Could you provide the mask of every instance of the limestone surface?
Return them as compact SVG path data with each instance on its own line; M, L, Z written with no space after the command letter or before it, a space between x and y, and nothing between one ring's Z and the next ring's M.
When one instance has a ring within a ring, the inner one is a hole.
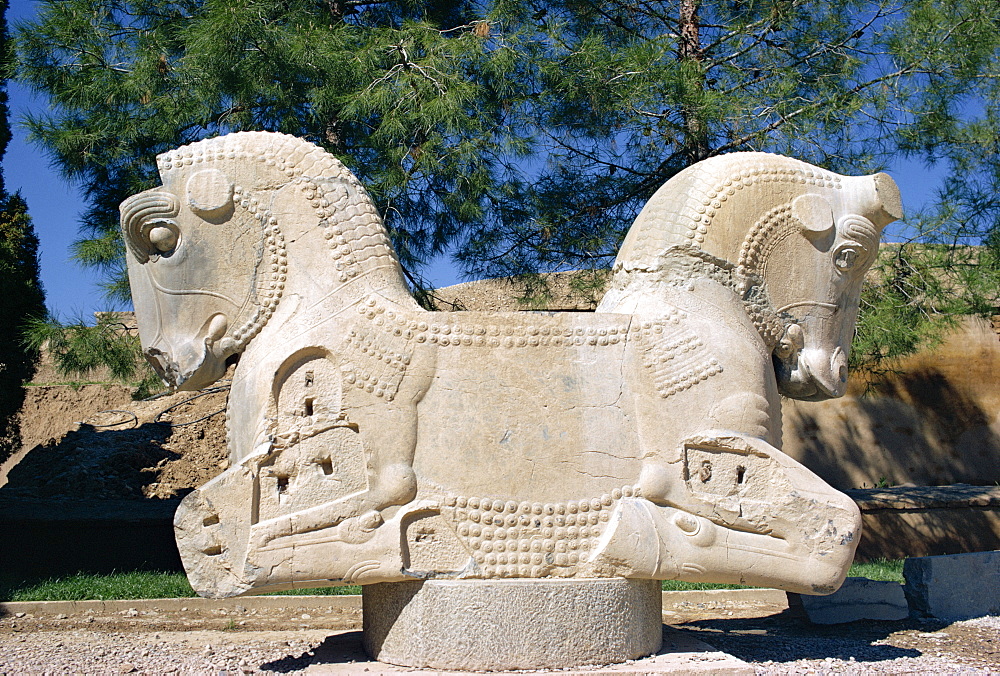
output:
M646 657L660 650L662 639L662 594L658 581L625 579L590 580L435 580L377 584L363 587L364 646L368 654L379 661L408 667L455 670L550 669L611 664Z
M237 359L227 415L230 468L185 498L174 519L178 543L192 586L204 596L230 596L288 588L433 579L675 579L773 586L809 594L826 594L839 587L859 539L860 516L853 502L781 452L780 395L814 401L843 394L862 277L876 255L881 229L901 214L899 192L889 176L844 177L786 157L740 152L706 160L680 173L652 197L629 232L611 274L610 286L594 313L433 313L419 308L408 289L378 213L357 179L335 158L305 141L278 134L246 132L204 140L158 157L162 186L127 199L120 207L130 280L144 352L167 383L180 390L205 387Z

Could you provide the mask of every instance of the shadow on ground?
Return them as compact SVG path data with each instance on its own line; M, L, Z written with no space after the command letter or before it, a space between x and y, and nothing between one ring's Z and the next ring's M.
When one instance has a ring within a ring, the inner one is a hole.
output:
M313 664L345 664L370 661L362 646L362 631L350 631L330 636L312 651L296 656L289 656L260 665L261 670L272 671L280 673L288 673L302 670Z
M181 570L181 565L172 534L172 517L179 499L146 499L145 489L157 480L156 467L176 458L177 454L163 446L172 433L170 425L146 423L134 429L97 431L89 425L31 449L9 472L6 485L0 487L0 565L6 578L36 579L82 572L107 573L128 570Z
M908 621L892 622L856 622L849 625L819 626L810 624L792 611L764 618L726 619L700 621L681 625L674 628L718 650L751 664L769 662L780 664L803 660L821 660L830 658L861 663L873 663L921 656L923 652L914 648L899 647L883 642L894 633L909 629L930 632L946 627L947 623L933 623ZM369 660L362 647L362 632L354 631L330 636L312 651L286 657L260 665L260 669L286 673L302 670L312 665L346 665Z
M907 620L901 621L861 621L843 625L813 625L793 611L786 611L770 617L759 618L706 620L689 623L678 628L693 634L700 640L724 652L750 663L772 662L781 664L802 660L821 660L828 658L866 663L918 657L922 654L920 650L892 645L885 641L891 634L909 629L930 632L944 628L949 623Z

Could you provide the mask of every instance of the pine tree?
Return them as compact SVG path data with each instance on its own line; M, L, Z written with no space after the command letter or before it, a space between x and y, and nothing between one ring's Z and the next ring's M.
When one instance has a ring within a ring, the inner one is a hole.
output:
M39 21L19 30L23 79L51 98L56 111L27 120L35 137L51 152L66 175L82 183L92 203L75 254L83 263L108 270L111 296L126 298L116 206L127 196L155 184L155 154L212 134L258 129L284 132L307 138L343 158L376 197L409 271L454 241L467 226L480 220L488 188L503 183L509 157L522 144L501 104L512 86L513 52L495 45L488 22L475 19L470 5L444 0L435 3L218 0L175 2L99 2L74 0L41 3Z
M17 418L24 401L24 383L34 375L37 352L26 345L23 333L29 320L45 315L44 296L39 280L38 243L24 200L17 194L0 197L0 316L3 320L0 330L0 417L0 460L20 448L20 432Z
M123 197L156 184L154 154L209 135L248 129L283 131L313 140L340 157L369 186L414 284L419 286L421 265L440 252L449 252L469 275L490 276L576 268L606 269L639 208L662 183L695 161L726 152L757 149L791 155L842 173L858 174L884 169L900 156L935 163L952 172L940 199L924 213L911 215L901 233L914 242L940 244L942 248L901 247L896 254L910 263L890 269L868 305L875 326L901 332L897 345L911 344L945 310L976 310L985 300L977 294L932 296L933 284L898 295L922 277L890 278L908 267L941 267L987 297L997 279L1000 205L993 198L1000 179L1000 6L980 0L676 0L670 3L621 0L467 0L463 2L395 0L200 0L166 1L45 0L37 21L19 28L22 79L51 99L53 111L28 120L33 133L66 174L81 183L92 201L75 254L84 264L107 269L110 294L126 298L116 207ZM968 245L991 247L970 261ZM872 355L896 353L872 347Z
M0 461L21 447L18 415L24 401L23 384L33 376L37 352L26 345L23 333L27 322L45 315L44 296L39 279L38 242L24 201L19 194L8 195L0 173L0 316L3 320L0 324ZM10 71L10 50L7 38L5 15L8 3L0 1L0 73L4 84ZM6 90L5 85L0 85L0 159L10 139Z

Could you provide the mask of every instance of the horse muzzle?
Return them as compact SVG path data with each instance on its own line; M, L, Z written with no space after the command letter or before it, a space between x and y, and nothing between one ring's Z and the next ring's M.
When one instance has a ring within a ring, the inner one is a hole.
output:
M144 355L158 375L171 390L198 390L210 385L224 375L225 364L216 360L208 349L196 350L182 350L175 361L170 351L165 351L155 346L151 346L144 351Z
M792 355L787 359L774 358L779 391L783 396L806 401L820 401L843 396L846 392L848 375L847 356L842 348L836 347L831 355L828 351L819 349L804 349Z

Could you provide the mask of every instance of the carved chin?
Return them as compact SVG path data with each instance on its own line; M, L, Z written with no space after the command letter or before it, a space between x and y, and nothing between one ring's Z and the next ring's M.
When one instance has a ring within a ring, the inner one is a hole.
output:
M202 389L212 384L224 375L226 369L225 362L216 358L208 348L203 348L198 355L194 355L175 361L170 354L155 347L150 347L145 352L145 356L165 384L172 390L185 390L189 391Z
M824 373L827 369L812 367L807 360L800 355L793 355L791 360L787 361L774 357L774 363L779 393L784 396L795 399L806 401L820 401L843 396L846 391L846 379L841 379L840 374Z
M780 394L789 398L806 401L820 401L832 398L832 396L821 391L816 383L811 381L799 378L793 378L784 379L779 376L778 383L778 389Z

